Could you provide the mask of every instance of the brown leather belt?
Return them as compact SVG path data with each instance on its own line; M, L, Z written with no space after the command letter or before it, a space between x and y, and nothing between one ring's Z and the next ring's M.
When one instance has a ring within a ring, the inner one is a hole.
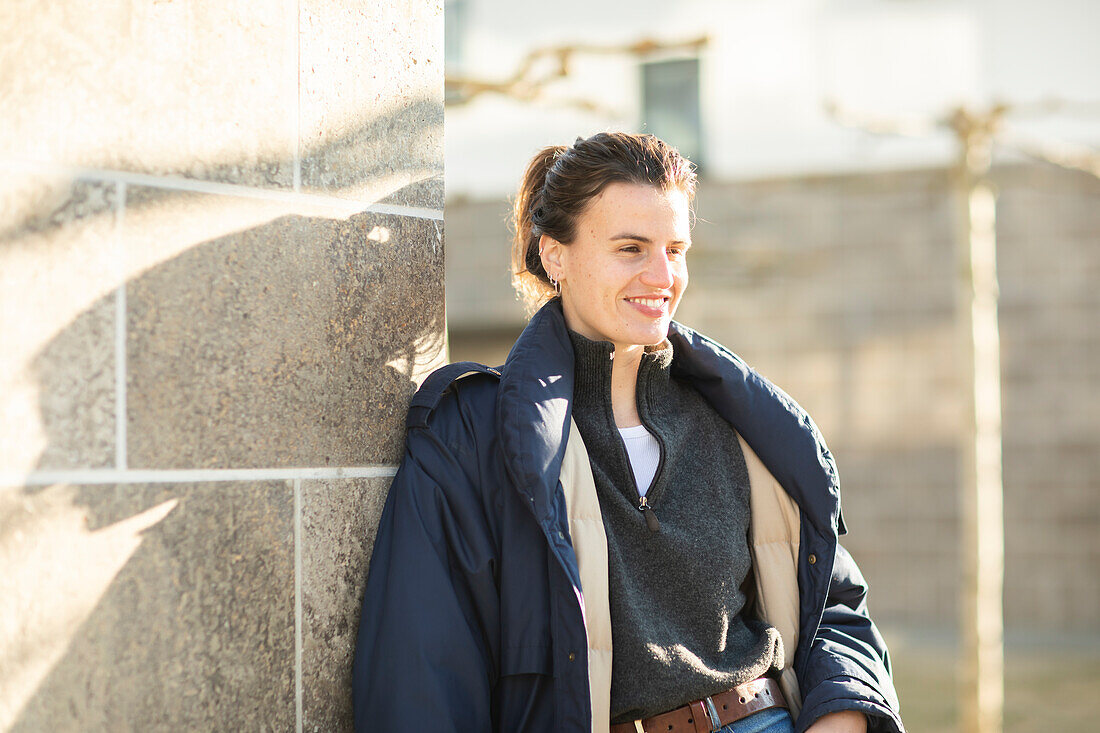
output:
M671 711L638 722L614 724L610 728L611 733L672 733L712 733L733 722L760 711L776 707L788 707L778 683L770 678L760 678L735 687L729 691L696 701Z

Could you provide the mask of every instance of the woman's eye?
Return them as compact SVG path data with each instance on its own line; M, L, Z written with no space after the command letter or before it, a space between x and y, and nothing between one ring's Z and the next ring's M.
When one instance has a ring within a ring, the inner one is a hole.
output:
M624 245L619 251L626 252L634 253L640 251L639 245Z

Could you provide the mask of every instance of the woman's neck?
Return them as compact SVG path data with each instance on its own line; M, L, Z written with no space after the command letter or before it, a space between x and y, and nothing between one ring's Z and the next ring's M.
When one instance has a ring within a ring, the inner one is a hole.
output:
M640 425L641 421L637 407L637 378L644 347L639 345L628 347L616 347L612 363L611 394L612 408L616 426L622 428Z

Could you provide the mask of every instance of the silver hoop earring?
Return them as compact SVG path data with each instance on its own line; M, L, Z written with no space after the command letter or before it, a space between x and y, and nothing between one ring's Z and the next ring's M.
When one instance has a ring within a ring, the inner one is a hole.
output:
M548 278L552 286L555 290L558 295L562 294L561 293L561 287L560 282L551 275L547 273Z

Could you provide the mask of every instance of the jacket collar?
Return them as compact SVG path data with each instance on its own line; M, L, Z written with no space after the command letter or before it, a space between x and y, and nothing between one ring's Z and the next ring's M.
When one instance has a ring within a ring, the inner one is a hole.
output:
M559 300L555 299L543 306L532 318L513 347L503 367L497 402L497 422L507 470L513 482L531 500L537 518L544 523L549 520L557 504L557 486L567 439L574 385L573 351Z
M673 321L668 337L674 348L672 376L690 381L716 411L738 431L776 479L796 502L805 516L823 533L844 534L845 530L840 513L839 480L835 463L816 425L807 413L787 394L753 370L742 360L723 346L679 323Z
M807 413L784 392L751 369L741 359L716 342L674 321L667 336L673 347L672 376L689 381L742 436L800 508L805 518L822 533L843 533L836 466L819 431ZM574 354L559 300L553 299L535 314L513 347L503 368L497 403L497 424L506 467L513 482L530 500L541 523L552 523L561 516L561 498L557 486L568 436L574 387Z

